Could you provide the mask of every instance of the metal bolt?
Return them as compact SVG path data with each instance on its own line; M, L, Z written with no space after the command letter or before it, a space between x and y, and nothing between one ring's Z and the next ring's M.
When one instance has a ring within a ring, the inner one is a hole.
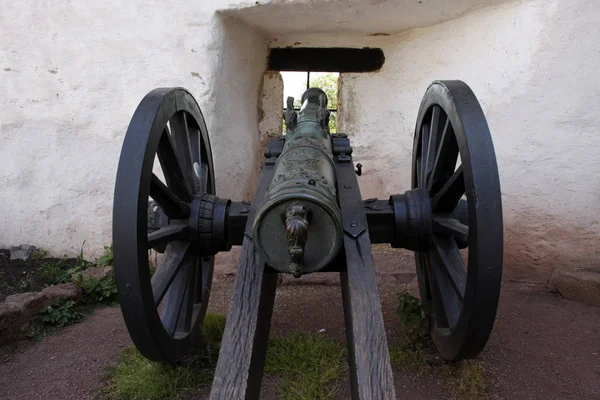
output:
M355 170L356 175L361 176L362 174L362 165L363 164L359 163L356 165L357 169L358 170Z

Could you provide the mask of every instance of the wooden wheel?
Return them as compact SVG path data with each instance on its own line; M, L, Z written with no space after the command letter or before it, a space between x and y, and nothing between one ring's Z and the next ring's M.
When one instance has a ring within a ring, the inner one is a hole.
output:
M205 315L211 287L214 257L206 254L198 244L198 214L192 211L200 200L215 192L215 187L211 149L203 117L195 100L186 90L179 88L160 88L152 91L141 101L132 118L125 137L119 161L114 197L113 224L113 238L115 271L122 312L129 332L136 346L145 357L155 361L172 362L182 357L194 342ZM168 222L158 230L148 233L147 217L149 197L159 205ZM161 261L154 271L149 262L149 249L167 247Z
M462 81L436 81L427 90L422 101L417 120L414 141L412 169L412 188L428 193L431 210L432 229L431 244L426 251L415 252L419 285L422 301L429 316L433 341L444 359L453 360L476 357L487 343L495 318L501 285L503 238L501 196L496 159L488 126L480 105L470 88ZM467 219L456 219L456 207L466 199ZM466 245L467 250L458 250Z

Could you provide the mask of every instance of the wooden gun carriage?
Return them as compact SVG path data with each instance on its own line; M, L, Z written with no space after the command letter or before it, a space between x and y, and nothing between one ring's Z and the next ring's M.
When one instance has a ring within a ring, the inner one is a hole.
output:
M482 351L493 328L501 284L503 241L501 196L495 155L486 119L472 90L462 81L436 81L428 87L418 112L412 158L412 189L382 200L361 198L349 136L329 133L326 95L318 88L305 91L299 116L293 110L293 99L288 99L285 135L269 142L253 202L217 198L211 148L204 118L194 98L183 88L155 89L143 99L134 114L124 139L116 181L113 221L115 270L121 306L129 333L140 352L150 360L172 363L185 355L198 337L210 295L215 254L241 244L242 250L211 394L212 399L259 398L278 274L288 273L297 277L317 271L339 273L343 298L352 396L356 399L396 398L370 244L385 243L414 251L421 299L429 319L433 342L443 358L451 360L474 357ZM157 204L161 216L155 230L148 221L149 198ZM152 272L147 250L155 248L165 253L160 264Z

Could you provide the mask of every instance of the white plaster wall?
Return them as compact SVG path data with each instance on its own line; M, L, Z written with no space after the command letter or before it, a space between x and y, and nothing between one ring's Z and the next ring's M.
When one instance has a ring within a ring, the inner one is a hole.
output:
M244 0L238 2L238 7L229 7L225 12L273 34L284 34L303 35L309 32L323 34L333 33L348 34L359 33L369 35L381 33L396 33L417 27L431 25L458 17L479 7L505 2L506 0L345 0L270 0L264 1Z
M0 5L0 203L0 247L29 243L47 249L51 255L76 254L86 239L85 254L89 258L98 254L104 245L110 243L114 179L123 137L132 114L142 97L155 87L180 86L188 88L199 102L204 112L212 141L219 195L246 199L253 189L258 166L258 155L253 149L259 146L258 123L258 97L267 54L267 43L259 30L229 19L216 16L214 11L226 2L217 0L198 2L182 1L154 1L16 2L1 0Z
M111 239L111 220L114 179L122 140L131 115L144 95L155 87L180 86L188 88L199 102L204 112L212 142L219 195L238 199L251 198L256 182L262 141L258 128L260 113L259 97L267 52L268 32L273 29L302 29L307 28L276 17L283 10L297 22L298 12L318 14L329 13L328 26L364 26L366 13L376 11L383 16L392 7L404 14L395 27L399 30L449 19L476 7L502 0L438 0L427 7L416 6L407 0L377 0L370 3L354 0L345 3L319 0L205 0L201 1L181 0L162 1L152 0L96 0L57 2L0 0L0 205L0 247L29 243L49 250L49 255L76 254L85 239L86 257L96 256ZM288 13L289 7L295 8L295 13Z
M281 74L277 71L267 71L263 78L260 103L259 129L261 140L261 150L264 148L269 140L276 137L281 136L282 132L283 112L282 107L282 98L284 90L283 80Z
M368 74L342 74L340 96L341 109L337 128L351 136L356 161L363 164L363 175L360 179L363 197L384 197L410 188L410 166L415 119L422 96L430 82L437 79L462 79L470 85L482 103L492 133L499 165L503 197L505 228L505 278L544 282L555 268L587 267L600 269L600 119L599 115L600 81L597 71L600 66L600 9L594 0L516 1L480 9L452 21L395 35L378 37L336 37L325 40L330 45L378 46L383 49L386 59L381 71ZM323 38L315 36L282 36L277 38L277 46L292 45L296 40L304 46L323 44Z
M598 113L600 54L598 50L600 11L594 0L531 0L494 5L498 0L440 0L420 3L400 0L347 1L345 9L340 1L304 0L254 2L249 0L157 1L15 2L0 0L0 202L0 248L27 242L48 249L51 254L76 253L85 239L87 255L97 254L110 241L112 198L115 172L123 136L134 109L147 91L159 86L184 86L191 90L204 111L212 141L219 195L237 199L250 198L254 190L266 120L259 131L261 113L260 92L275 81L263 80L268 45L374 46L383 48L387 60L381 71L369 74L342 74L339 127L352 136L356 159L366 167L361 182L364 197L382 197L408 189L412 132L420 99L433 79L462 79L470 84L482 103L492 131L499 162L504 200L506 243L506 277L542 282L555 267L599 266L600 201ZM305 34L307 18L321 34ZM405 29L438 23L425 28Z

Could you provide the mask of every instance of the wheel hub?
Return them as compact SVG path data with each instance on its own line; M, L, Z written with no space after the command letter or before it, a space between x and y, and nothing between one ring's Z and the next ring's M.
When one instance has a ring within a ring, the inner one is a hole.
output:
M390 196L389 201L393 208L394 212L394 219L395 231L393 240L390 245L395 248L404 248L415 251L426 251L431 247L432 231L432 218L431 203L427 189L420 189L408 190L403 194Z
M226 218L231 201L227 199L221 199L209 193L204 193L201 195L195 196L192 202L189 223L191 230L191 244L198 250L199 254L206 256L213 255L220 251L229 251L232 246L227 236L226 227Z

